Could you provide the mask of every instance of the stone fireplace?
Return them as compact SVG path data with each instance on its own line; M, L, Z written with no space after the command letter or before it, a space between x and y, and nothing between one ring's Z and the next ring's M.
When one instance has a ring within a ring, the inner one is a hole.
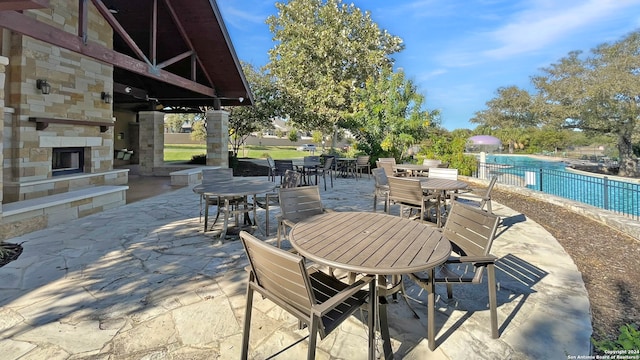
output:
M52 148L52 176L66 175L68 174L83 173L84 171L85 149L82 147L66 147L62 148Z

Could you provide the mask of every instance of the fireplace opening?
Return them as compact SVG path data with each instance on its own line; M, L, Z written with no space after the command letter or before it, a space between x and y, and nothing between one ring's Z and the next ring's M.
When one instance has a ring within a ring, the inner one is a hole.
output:
M54 176L78 173L84 173L84 148L78 147L72 148L53 148L52 161L52 175Z

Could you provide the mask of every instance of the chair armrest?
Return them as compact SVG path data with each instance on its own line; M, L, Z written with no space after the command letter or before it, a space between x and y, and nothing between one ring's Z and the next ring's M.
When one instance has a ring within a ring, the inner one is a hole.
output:
M347 287L330 298L326 301L320 304L313 305L312 310L316 315L321 317L328 312L332 310L339 304L343 302L350 297L360 291L362 291L362 287L375 279L375 276L368 275L361 278L357 281Z
M449 264L460 263L464 263L485 264L494 263L498 258L493 255L488 255L484 256L466 256L454 257L450 257L445 263Z

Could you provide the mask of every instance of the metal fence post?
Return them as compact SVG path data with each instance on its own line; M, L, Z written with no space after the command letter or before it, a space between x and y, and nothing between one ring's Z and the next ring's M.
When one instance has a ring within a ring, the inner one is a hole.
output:
M608 191L609 184L608 183L608 178L609 177L605 176L603 178L603 192L604 190L603 197L603 207L604 209L609 210Z

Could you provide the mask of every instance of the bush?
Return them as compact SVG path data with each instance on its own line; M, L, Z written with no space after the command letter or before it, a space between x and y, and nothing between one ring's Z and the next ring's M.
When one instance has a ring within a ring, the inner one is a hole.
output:
M206 165L206 154L200 154L198 155L193 155L191 159L188 163L191 164Z
M620 333L615 341L606 339L601 341L591 340L596 349L604 353L606 350L635 350L640 349L640 333L636 324L627 324L620 327Z

